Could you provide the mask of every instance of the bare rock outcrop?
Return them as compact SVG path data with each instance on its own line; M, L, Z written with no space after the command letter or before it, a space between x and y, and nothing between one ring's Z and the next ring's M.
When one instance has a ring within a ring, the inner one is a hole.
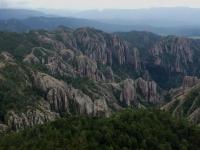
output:
M96 99L94 102L94 116L100 117L105 116L106 117L110 116L111 112L110 108L109 108L105 99Z
M153 63L156 65L162 66L169 70L169 71L174 72L186 73L189 68L190 64L193 63L193 51L191 48L190 44L190 40L185 38L173 37L166 37L168 38L164 38L156 44L154 46L150 51L150 52L154 59Z
M106 80L110 82L114 81L114 74L112 68L108 66L109 67L106 67L104 75Z
M48 103L42 101L36 106L39 108L34 108L30 107L24 112L20 112L10 111L7 113L6 122L7 125L10 130L14 130L17 131L21 129L23 129L27 127L31 127L35 125L42 124L52 121L53 121L60 116L54 112L51 111Z
M136 93L135 84L133 80L129 79L126 80L121 83L122 91L121 96L121 100L126 106L130 106L133 105L136 100Z
M193 86L199 83L200 81L197 77L191 76L185 76L183 80L182 88L183 87L184 88L188 88Z
M96 62L90 59L87 56L81 55L77 57L76 58L76 69L80 75L85 76L83 77L88 77L88 78L96 80L99 77L96 77L97 73L97 66Z
M55 39L54 35L50 34L44 34L46 35L38 34L38 42L42 44L50 46L52 49L57 50L65 49L66 48L64 44L62 42Z
M145 102L148 102L152 104L157 104L161 103L161 98L158 93L157 84L156 85L155 81L147 81L141 78L140 78L136 80L136 82L138 93L140 93L143 98Z
M97 107L93 106L95 105L91 98L83 93L83 92L79 90L67 85L63 82L56 79L48 75L41 73L35 73L33 74L34 78L34 85L41 90L46 94L46 99L50 104L52 111L54 111L60 113L73 113L83 115L88 115L90 116L98 114L99 111L94 109L99 107ZM106 105L108 104L104 103L102 103ZM107 111L107 109L104 110ZM103 106L106 107L108 106Z
M5 51L1 53L0 56L0 57L4 59L4 61L9 62L15 61L14 60L13 56L9 53Z
M117 91L121 91L120 99L121 102L127 106L138 106L141 104L151 104L158 105L163 103L162 98L159 93L157 88L158 88L156 83L153 81L147 81L141 78L136 79L138 80L127 79L120 83L121 90L120 89Z
M125 64L129 64L133 66L136 70L140 68L140 63L139 52L137 49L129 48L128 43L122 40L116 35L110 35L101 31L89 28L81 28L77 30L74 33L75 39L76 37L77 46L76 48L83 52L83 54L94 60L98 63L105 65L111 65L114 63L116 63L120 65Z
M9 130L7 125L3 124L0 123L0 136L1 134L5 134L5 133L9 131L7 130Z
M200 110L199 106L200 100L199 98L200 94L200 84L197 77L194 77L186 76L183 82L183 86L174 90L170 90L169 92L171 99L168 103L164 105L161 109L168 111L170 111L174 116L179 117L186 117L192 122L196 124L200 125Z
M73 109L75 110L71 113L77 113L75 114L83 115L92 116L94 113L94 108L93 110L94 104L90 97L86 95L82 92L76 89L74 89L72 88L70 93L73 95L69 95L73 97L70 99L71 106L70 104L69 109Z

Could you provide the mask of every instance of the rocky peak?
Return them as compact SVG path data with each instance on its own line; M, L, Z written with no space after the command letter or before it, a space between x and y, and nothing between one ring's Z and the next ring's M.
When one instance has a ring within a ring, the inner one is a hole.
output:
M134 104L136 101L136 93L135 84L133 80L131 79L126 79L128 80L124 80L121 84L122 88L122 92L121 97L123 99L121 99L123 103L127 106L129 106L134 105Z
M122 91L121 96L121 101L127 106L138 106L141 104L151 104L158 105L162 103L161 97L159 93L157 88L157 84L153 81L147 81L141 78L139 78L136 80L128 79L124 80L121 84Z
M103 110L101 109L97 110L94 108L100 108L97 106L102 102L96 103L96 99L92 99L81 91L70 86L65 84L65 83L54 78L46 74L40 73L35 73L33 74L34 80L34 85L45 93L46 97L46 101L50 103L51 109L51 110L62 114L63 113L69 113L69 114L73 113L83 115L87 115L92 116L99 113L97 112L100 111L106 115L110 114L109 113L108 108L107 109L107 103L103 102L101 107L105 107L105 111L103 108ZM102 106L105 105L106 105L106 106Z
M128 45L128 43L120 39L118 35L105 33L101 31L89 28L80 28L73 32L73 36L75 37L76 41L76 49L77 49L83 52L83 54L87 56L91 59L97 62L97 63L111 65L114 63L118 63L120 65L125 64L129 64L133 65L136 69L138 69L140 65L139 52L137 49L131 48Z
M140 78L136 80L136 84L138 92L140 93L144 100L148 102L149 103L153 104L157 104L162 103L161 98L159 95L157 87L157 83L156 85L155 81L148 81L147 79L147 81L141 78Z
M96 80L97 70L97 66L96 62L90 59L86 56L82 55L78 56L76 58L76 67L77 67L76 69L80 74L81 75L89 78L92 79Z
M150 51L150 52L154 58L154 64L157 65L165 66L169 71L176 72L186 73L189 68L189 64L193 63L193 51L192 51L190 43L191 43L189 39L177 37L170 37L172 36L164 38L160 41L156 43L154 46Z

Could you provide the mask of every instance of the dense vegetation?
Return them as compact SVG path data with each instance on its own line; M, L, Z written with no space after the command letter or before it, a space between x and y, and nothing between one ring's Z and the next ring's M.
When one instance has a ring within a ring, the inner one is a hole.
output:
M30 76L28 76L30 72L26 67L18 63L19 64L6 64L5 68L1 69L0 70L0 122L4 121L7 110L10 110L21 111L28 105L33 105L37 100L41 99L40 95L41 95L40 91L29 84L27 83L31 82Z
M189 108L193 107L191 108L194 110L200 107L200 94L199 92L200 88L196 88L198 89L193 89L186 97L183 104L182 103L183 107L183 111L186 116L188 112L189 111L193 111Z
M109 118L102 118L100 119L96 118L76 117L68 117L58 120L47 125L44 125L29 129L23 131L18 133L14 133L1 138L0 141L0 149L27 149L31 150L36 149L36 150L43 149L58 149L62 150L67 149L89 149L94 150L102 149L106 150L106 149L110 150L114 149L118 150L135 149L140 149L157 150L155 149L167 150L174 149L179 150L184 150L188 149L195 150L199 149L200 145L200 129L191 125L186 122L182 120L177 120L171 117L168 113L157 110L126 110L116 114Z

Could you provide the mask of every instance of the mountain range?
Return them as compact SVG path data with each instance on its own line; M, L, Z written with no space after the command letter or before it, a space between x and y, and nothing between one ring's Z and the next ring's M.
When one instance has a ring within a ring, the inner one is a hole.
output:
M130 10L105 10L99 11L95 10L87 11L71 11L73 12L62 10L64 11L48 10L44 9L43 12L38 11L34 10L18 9L1 9L0 22L0 30L4 31L25 32L34 29L46 29L50 30L55 29L59 26L66 26L71 28L88 27L92 27L108 32L113 32L122 31L126 32L134 30L141 31L150 31L162 35L172 35L192 37L198 38L200 34L199 31L199 26L198 17L193 17L199 13L199 9L189 8L156 8L152 9ZM107 16L102 18L101 16ZM61 11L63 13L58 13ZM182 17L184 14L184 18Z
M25 127L43 123L54 120L64 114L77 114L93 116L110 116L111 113L126 107L130 107L143 108L153 106L168 108L173 109L170 107L164 107L167 103L172 101L177 93L175 89L181 91L178 95L186 93L181 88L187 89L186 95L191 87L197 86L199 82L198 78L200 74L199 70L200 40L189 39L185 38L171 36L165 37L146 32L135 32L110 34L91 28L80 28L75 30L63 27L59 27L54 31L47 31L41 30L24 33L17 33L1 32L0 40L1 60L1 81L1 114L1 121L7 129L18 130ZM186 109L180 105L179 111L183 111L188 113L180 113L180 116L190 117L193 122L199 123L199 100L197 97L197 102L190 98L190 102Z
M0 149L108 149L182 149L190 149L195 150L199 148L200 132L199 128L200 122L200 39L181 36L186 33L186 29L182 31L175 30L175 35L167 35L173 30L165 30L165 36L147 31L130 31L133 25L113 24L103 21L67 17L62 17L31 11L25 15L26 10L12 11L6 14L0 21L0 133ZM193 34L189 31L186 36L198 36L198 31Z

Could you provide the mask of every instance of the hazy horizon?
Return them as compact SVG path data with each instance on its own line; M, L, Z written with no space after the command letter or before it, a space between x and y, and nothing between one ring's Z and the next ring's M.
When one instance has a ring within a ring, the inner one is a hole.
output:
M183 7L200 8L200 1L198 0L161 0L163 1L157 0L139 0L141 1L135 0L119 0L116 2L112 0L80 0L72 0L74 1L68 0L59 0L55 1L43 0L38 1L32 0L0 0L0 8L5 8L34 9L53 9L82 10L90 10L95 9L99 10L104 9L135 9L150 8L171 7Z

